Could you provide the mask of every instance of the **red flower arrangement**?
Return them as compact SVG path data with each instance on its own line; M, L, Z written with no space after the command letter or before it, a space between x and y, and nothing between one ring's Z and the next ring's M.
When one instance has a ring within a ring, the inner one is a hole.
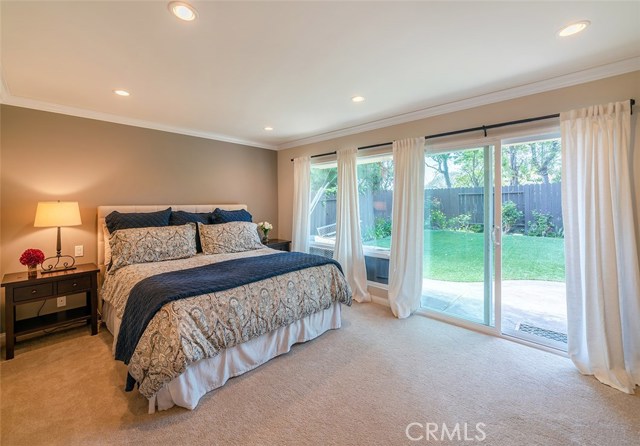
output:
M19 260L22 265L31 266L36 266L44 261L45 257L42 251L38 249L26 249L22 254Z

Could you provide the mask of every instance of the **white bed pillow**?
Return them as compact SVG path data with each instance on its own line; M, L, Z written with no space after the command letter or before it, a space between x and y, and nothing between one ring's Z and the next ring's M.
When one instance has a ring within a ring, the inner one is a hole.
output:
M229 223L205 225L198 223L202 247L204 254L215 254L240 252L264 248L257 231L257 224L249 222L243 222L238 221Z
M111 273L124 266L139 263L144 263L185 258L196 255L196 226L193 222L185 225L160 227L136 228L118 230L111 234L109 240L112 262L110 272Z

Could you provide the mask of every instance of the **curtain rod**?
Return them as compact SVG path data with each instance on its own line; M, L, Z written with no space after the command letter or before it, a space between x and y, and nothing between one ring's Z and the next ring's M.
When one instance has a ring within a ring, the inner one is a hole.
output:
M548 115L506 122L469 128L447 132L430 135L426 135L424 139L430 139L478 131L483 131L486 138L487 136L487 130L502 127L532 122L554 118L559 118L560 113ZM382 143L359 147L358 150L370 149L390 145L394 142L385 142L387 143ZM336 151L313 155L309 158L316 158L331 155L335 155ZM635 104L635 100L630 98L630 104L632 108ZM292 163L295 159L291 159Z

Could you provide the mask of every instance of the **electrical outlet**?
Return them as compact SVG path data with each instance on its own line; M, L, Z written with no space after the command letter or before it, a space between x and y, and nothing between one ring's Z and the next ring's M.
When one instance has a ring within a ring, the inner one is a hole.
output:
M82 257L84 254L83 245L76 245L75 248L75 257Z
M62 296L57 298L57 307L62 307L66 306L66 296Z

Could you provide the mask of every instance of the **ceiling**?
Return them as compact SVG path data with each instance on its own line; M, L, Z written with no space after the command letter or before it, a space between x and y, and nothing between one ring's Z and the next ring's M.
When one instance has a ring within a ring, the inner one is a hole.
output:
M640 2L370 2L354 1L332 2L241 2L190 1L199 13L194 22L182 22L169 13L166 1L9 2L1 1L3 103L13 104L270 148L282 148L395 122L408 121L450 104L477 104L480 97L486 102L505 92L528 94L527 86L555 88L552 79L580 80L579 73L618 74L640 68ZM592 21L590 28L574 37L560 38L555 33L563 26L583 18ZM130 97L119 97L112 93L118 87L132 92ZM352 103L354 94L366 97L364 102Z

